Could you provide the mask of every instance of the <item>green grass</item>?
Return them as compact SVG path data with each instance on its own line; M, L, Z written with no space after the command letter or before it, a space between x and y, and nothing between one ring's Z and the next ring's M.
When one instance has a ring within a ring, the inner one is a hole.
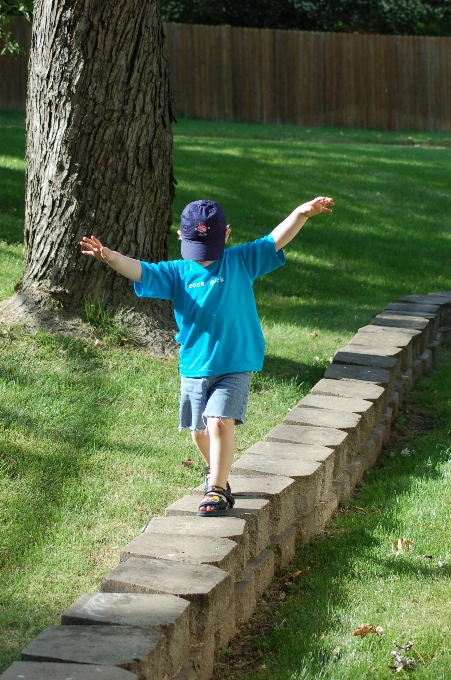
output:
M360 680L364 678L383 680L392 676L390 652L396 649L392 641L404 645L413 640L413 650L402 653L416 660L417 668L412 676L418 680L448 680L451 674L451 625L448 608L451 596L450 492L451 470L451 347L446 352L446 364L430 378L419 383L412 395L412 401L398 419L401 424L375 468L366 473L360 493L345 503L336 519L330 522L325 533L299 549L290 571L310 569L295 579L282 606L274 607L275 594L268 612L263 605L255 623L257 633L245 645L224 654L223 674L216 676L233 680L255 680L263 677L273 680ZM413 550L399 555L392 551L391 540L402 537L414 542ZM380 637L371 634L364 638L353 635L357 627L366 623L384 628ZM254 669L244 672L236 670L244 660L254 660ZM424 424L424 415L430 421L431 431L420 433L420 426ZM400 454L406 447L413 453L408 458ZM265 633L260 619L262 615L266 624Z
M421 146L404 146L400 134L321 130L271 126L205 123L183 120L175 128L175 171L178 183L174 208L175 222L186 202L206 196L222 202L232 228L232 240L235 244L267 233L298 204L317 195L332 195L338 203L333 215L312 219L287 250L288 266L256 282L255 290L267 344L265 369L253 378L247 426L238 430L238 453L262 437L321 376L332 353L388 302L406 293L451 289L448 170L450 157L445 135L412 136ZM178 382L176 361L157 360L134 348L94 307L92 311L93 340L88 342L40 333L30 337L18 329L0 329L0 629L0 670L17 658L20 649L43 628L58 621L59 613L82 592L98 588L100 577L117 563L119 549L137 533L149 514L160 514L170 502L201 482L201 463L193 453L188 433L177 433ZM21 114L0 114L0 300L10 296L21 272L24 186L24 128ZM170 244L171 257L178 257L179 248L174 232ZM180 463L187 457L195 459L195 466L185 468Z

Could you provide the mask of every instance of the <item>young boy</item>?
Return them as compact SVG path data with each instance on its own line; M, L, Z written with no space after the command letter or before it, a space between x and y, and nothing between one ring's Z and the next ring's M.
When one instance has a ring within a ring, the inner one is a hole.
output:
M83 254L107 263L115 270L133 281L137 296L173 300L176 323L179 329L176 339L180 344L180 374L181 378L180 429L190 428L194 443L204 458L206 476L205 495L199 507L198 515L208 517L225 515L234 503L228 479L235 451L235 425L244 423L249 392L251 371L261 371L264 354L264 343L253 292L253 280L286 263L282 248L294 238L309 217L324 212L332 212L333 199L325 197L319 197L298 207L267 236L253 242L225 249L230 232L222 207L214 201L201 200L188 204L182 212L179 235L182 260L154 263L141 262L104 247L96 237L84 237L80 243Z

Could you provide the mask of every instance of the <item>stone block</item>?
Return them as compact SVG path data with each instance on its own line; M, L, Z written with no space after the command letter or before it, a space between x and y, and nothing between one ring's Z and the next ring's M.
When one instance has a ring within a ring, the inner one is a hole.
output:
M237 564L246 564L249 558L249 534L245 520L235 517L206 518L185 515L176 515L168 517L154 517L147 525L145 533L172 534L182 537L189 537L206 536L212 538L220 537L227 538L235 542L238 547Z
M325 379L343 380L353 380L374 383L381 386L387 390L392 391L395 380L395 376L391 376L389 371L381 368L377 368L369 366L361 366L346 364L330 364L324 374Z
M409 368L402 376L402 378L404 386L404 394L408 394L411 390L413 385L413 372L412 368Z
M344 397L350 399L355 399L369 401L374 404L375 412L375 423L377 422L386 406L387 396L385 389L382 387L373 383L364 383L356 381L333 380L322 378L311 390L312 395L320 395L338 397Z
M362 456L358 455L347 467L345 472L349 475L350 481L350 486L351 490L354 489L357 484L361 479L366 468L364 460Z
M437 363L440 353L440 345L439 341L435 340L430 344L429 349L431 353L432 365L433 369L434 368L436 367Z
M391 426L393 418L393 410L388 406L381 419L381 424L384 428L384 432L382 440L383 445L387 443L389 439L390 435Z
M393 415L394 418L399 408L400 402L400 397L399 392L395 391L391 394L391 395L388 400L388 406L392 409Z
M401 405L405 394L405 385L404 381L401 376L401 380L400 380L395 383L395 392L397 392L399 396L399 402L398 407Z
M349 475L345 471L338 480L333 483L332 491L336 496L339 505L344 500L349 497L351 492L350 479Z
M384 425L380 423L374 430L371 437L374 442L377 455L377 459L381 453L383 446L385 442L386 432Z
M235 584L234 592L236 621L236 625L239 626L245 624L251 617L255 610L257 601L254 586L254 573L250 571L246 571L244 575L243 581Z
M215 635L216 659L219 655L218 653L223 648L228 646L229 642L237 635L236 622L235 598L233 596L229 601L228 607L225 608L221 622L221 626Z
M230 480L232 487L232 493L235 498L264 498L270 502L270 534L279 533L292 524L295 516L294 499L296 484L295 480L287 476L262 474L239 474L234 468L232 472L233 476ZM203 494L204 486L200 485L193 492ZM236 579L241 580L242 576Z
M348 413L356 413L360 415L362 419L364 429L369 433L376 423L376 409L374 403L369 400L345 397L333 396L328 396L320 394L308 394L298 402L297 406L302 407L313 408L337 411Z
M339 504L336 492L332 490L321 499L319 504L315 507L317 532L323 530L328 521L329 521L337 509Z
M277 472L283 473L289 471L293 477L295 488L295 494L292 498L292 504L290 510L290 523L271 521L269 534L280 533L279 526L284 528L292 523L298 507L314 507L321 495L324 472L322 465L314 461L297 460L294 456L290 458L279 458L270 452L259 454L246 453L233 464L232 469L231 482L234 487L235 475L245 476L246 472L250 474L270 475Z
M215 659L215 637L213 634L209 639L209 640L191 651L187 658L187 665L192 667L195 672L195 676L196 680L208 680L212 677Z
M362 447L359 453L359 458L363 459L363 469L366 470L373 467L378 458L379 454L376 447L376 444L373 439L370 438Z
M439 311L440 307L439 305L430 304L414 303L403 303L398 302L394 303L389 303L384 309L391 312L401 312L420 317L426 314L436 316Z
M70 680L103 680L138 680L138 676L135 674L117 667L93 665L65 663L19 661L15 661L1 676L2 680Z
M333 363L370 366L387 370L396 377L401 373L401 363L402 349L397 347L391 348L364 347L356 345L349 345L336 352L333 359Z
M411 367L412 371L412 379L414 385L422 376L422 363L421 359L418 359L413 362Z
M279 572L293 561L295 553L296 530L295 530L294 526L290 526L278 535L270 537L270 548L273 550L275 559L274 568L275 573Z
M259 556L249 561L246 569L254 574L254 590L257 601L269 587L275 572L275 556L272 550L265 549Z
M296 519L293 525L296 532L296 540L304 544L308 543L314 535L318 533L316 508L311 513L300 516Z
M244 572L244 561L238 562L240 556L237 543L227 538L217 537L168 535L145 532L134 539L121 550L120 557L120 562L124 562L132 557L150 559L158 559L199 564L209 564L217 567L230 574L233 581L241 579Z
M34 661L85 664L104 666L117 666L136 674L140 680L164 680L164 665L161 658L162 635L152 630L145 630L128 626L78 626L53 626L45 629L21 652L21 661Z
M329 481L327 473L323 485L325 491L331 488L332 478L336 478L340 475L352 448L348 434L344 431L332 428L315 427L309 426L287 425L280 424L274 427L265 437L265 442L273 442L302 445L306 447L313 447L318 450L321 456L325 448L333 451L333 463L332 477ZM302 451L299 445L297 454L305 460L314 460L321 462L314 452L305 447ZM255 447L252 447L249 452L253 451Z
M348 446L352 449L358 447L361 439L365 440L365 424L362 418L359 414L340 411L320 409L311 407L301 407L297 406L290 410L283 420L282 424L332 428L342 430L348 433Z
M199 680L196 672L192 665L188 664L185 664L173 680Z
M421 330L411 329L382 325L370 324L359 329L358 333L354 337L348 344L357 344L353 341L358 337L363 337L369 334L374 334L377 338L377 345L383 346L385 344L392 346L411 348L411 352L408 348L410 362L418 357L422 350L422 346L424 342L423 334Z
M401 371L406 369L410 364L413 359L413 344L410 336L405 336L404 334L388 333L378 326L369 326L360 329L354 337L349 340L348 346L358 348L363 352L374 352L383 353L387 352L389 356L393 356L400 359L400 367Z
M67 609L63 613L61 619L62 625L97 625L130 626L145 629L150 629L163 635L161 656L164 660L166 670L170 676L174 675L181 667L188 652L189 636L189 605L187 601L173 595L157 594L101 593L86 593L80 597Z
M331 487L334 468L334 452L332 448L303 445L297 445L281 442L258 442L251 447L241 458L232 465L232 474L261 474L261 475L290 473L291 477L295 480L295 493L297 497L297 510L300 502L304 508L313 508L323 493Z
M383 313L377 315L371 320L371 324L389 327L408 329L413 329L422 331L426 331L426 330L430 324L431 319L420 317L415 317L407 315Z
M165 593L179 596L190 602L190 633L193 644L202 644L218 629L221 619L221 611L224 602L229 600L232 590L232 579L227 573L211 565L182 563L151 559L131 558L125 562L121 563L103 578L101 584L101 592L148 593Z
M258 555L266 546L269 540L270 518L270 504L268 500L256 498L244 498L238 497L234 507L228 513L228 517L235 518L239 518L245 520L248 530L248 557L252 558ZM195 515L199 504L199 497L194 495L192 496L186 496L174 503L166 509L167 516L182 515ZM211 518L199 518L206 522L216 521Z

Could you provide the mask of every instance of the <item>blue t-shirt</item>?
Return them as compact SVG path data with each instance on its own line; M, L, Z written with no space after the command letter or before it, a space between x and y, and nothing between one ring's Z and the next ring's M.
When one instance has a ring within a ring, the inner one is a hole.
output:
M155 263L142 262L142 281L133 283L137 296L173 300L175 317L179 332L175 338L180 344L180 374L185 377L200 377L237 372L258 371L262 369L265 344L257 312L253 289L253 280L285 264L285 257L282 250L276 251L273 236L267 236L253 242L225 249L222 258L205 267L192 260L178 260Z

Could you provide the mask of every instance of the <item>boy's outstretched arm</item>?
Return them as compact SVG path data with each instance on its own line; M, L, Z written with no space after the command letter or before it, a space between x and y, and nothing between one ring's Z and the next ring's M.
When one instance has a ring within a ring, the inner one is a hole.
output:
M333 199L329 197L318 197L313 200L299 206L281 223L271 233L275 243L276 251L280 250L294 238L305 223L308 218L317 214L324 212L333 212L329 207L334 205Z
M100 241L94 236L88 237L84 236L80 244L82 247L82 254L93 257L98 260L109 264L117 272L133 281L140 282L142 277L142 268L141 264L138 260L125 256L102 245Z

